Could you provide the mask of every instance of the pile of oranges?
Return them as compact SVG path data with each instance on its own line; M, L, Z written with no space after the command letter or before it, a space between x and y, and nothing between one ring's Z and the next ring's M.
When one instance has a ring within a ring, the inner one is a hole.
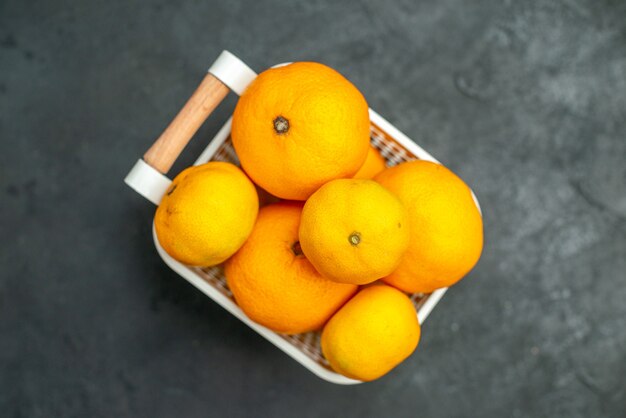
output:
M386 374L416 350L421 331L413 305L406 293L428 292L454 284L469 272L481 255L483 241L482 220L469 188L462 180L442 165L415 159L386 169L384 158L370 144L368 106L362 94L343 75L320 63L300 62L264 71L254 80L241 97L234 112L231 137L242 168L226 162L211 162L184 170L174 180L155 213L155 228L161 246L174 258L188 265L205 267L224 263L225 277L238 305L251 319L279 333L293 334L322 329L321 350L335 372L367 382Z

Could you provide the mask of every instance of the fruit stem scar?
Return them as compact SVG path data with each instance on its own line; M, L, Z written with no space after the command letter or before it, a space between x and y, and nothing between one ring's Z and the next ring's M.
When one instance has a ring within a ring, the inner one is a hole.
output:
M301 242L297 241L292 244L291 249L295 256L299 256L303 255L303 254L300 243Z
M275 131L279 134L284 134L288 132L289 128L289 121L285 118L284 117L279 115L273 121Z
M353 232L353 233L349 235L348 240L352 246L356 246L360 243L361 239L360 233L358 232Z

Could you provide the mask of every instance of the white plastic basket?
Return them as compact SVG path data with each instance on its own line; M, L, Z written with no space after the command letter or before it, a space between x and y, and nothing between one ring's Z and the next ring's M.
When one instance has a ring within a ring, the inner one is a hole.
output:
M295 335L284 335L276 333L250 320L237 305L224 277L222 266L199 268L183 265L168 255L159 244L153 227L154 244L159 254L168 266L212 299L316 375L330 382L341 384L355 384L363 382L342 376L332 370L321 352L319 331ZM202 84L164 133L144 156L145 161L140 159L126 177L125 182L143 196L157 205L172 181L164 175L184 146L202 123L220 101L203 100L211 89L202 88ZM412 159L418 159L439 162L370 108L371 132L371 142L380 152L389 167ZM224 51L210 69L204 83L211 77L210 83L215 84L215 80L240 95L256 74L232 54ZM239 163L230 139L231 123L229 119L197 159L194 165L202 164L209 161L223 161ZM410 296L416 308L419 322L423 323L429 314L447 290L445 287L430 294L414 294ZM189 112L202 111L207 115L196 116L190 128Z

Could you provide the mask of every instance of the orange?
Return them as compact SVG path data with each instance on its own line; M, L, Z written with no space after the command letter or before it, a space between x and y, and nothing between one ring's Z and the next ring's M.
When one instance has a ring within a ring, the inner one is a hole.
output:
M421 330L413 304L405 294L389 286L383 285L372 285L361 290L333 316L324 328L321 339L322 352L334 370L350 378L366 381L377 379L387 373L413 353L419 342Z
M306 332L320 328L357 290L356 286L332 282L319 274L301 252L298 240L298 226L300 222L302 206L294 203L279 203L266 206L261 209L252 233L247 241L239 251L225 263L225 273L227 281L237 303L249 318L277 332L290 334Z
M368 106L363 96L354 85L336 71L322 64L310 62L299 62L264 71L250 84L237 103L232 120L232 141L243 168L256 183L270 193L283 199L305 200L324 183L335 178L350 177L357 172L365 160L368 150L370 128Z
M374 146L370 146L366 159L363 165L359 170L353 177L357 179L371 179L386 168L386 164L385 160L380 153Z
M251 232L258 212L258 198L254 185L242 171L233 164L222 162L210 162L199 166L189 167L176 176L160 203L155 214L154 223L159 243L170 256L183 263L196 266L212 266L222 262L238 250Z
M301 247L305 255L320 273L332 280L345 283L364 284L374 281L391 273L398 265L409 244L409 229L406 209L397 197L373 180L355 179L338 179L329 182L323 186L308 199L303 210L299 234Z
M475 203L470 189L463 181L447 168L439 164L421 160L403 163L387 169L376 176L375 180L397 195L405 205L409 213L410 241L409 247L398 268L383 280L407 292L431 292L436 289L449 286L455 283L468 273L478 261L483 247L483 228L481 215Z

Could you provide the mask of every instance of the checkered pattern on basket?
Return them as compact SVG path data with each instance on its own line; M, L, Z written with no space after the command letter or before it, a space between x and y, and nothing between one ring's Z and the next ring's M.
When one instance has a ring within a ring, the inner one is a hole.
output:
M370 136L370 142L380 153L386 162L387 166L393 166L402 162L418 159L390 136L375 125L371 125ZM320 330L296 335L279 335L314 361L330 370L330 366L322 354L320 344ZM228 287L222 265L208 268L193 268L195 273L225 296L235 302L233 295ZM225 161L239 165L239 161L229 136L213 155L210 161ZM425 303L428 295L420 293L409 295L417 310Z

